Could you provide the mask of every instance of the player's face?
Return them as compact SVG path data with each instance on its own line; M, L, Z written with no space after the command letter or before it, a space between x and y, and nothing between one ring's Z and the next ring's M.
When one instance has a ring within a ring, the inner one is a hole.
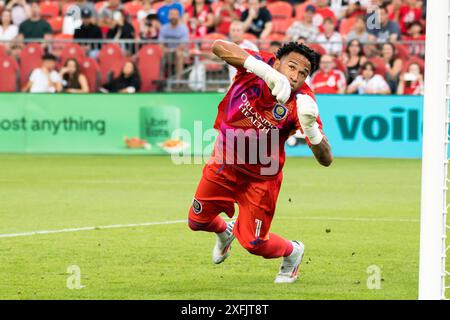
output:
M302 55L296 52L292 52L282 57L281 60L277 60L274 64L274 68L281 73L286 76L290 83L292 91L297 91L304 82L309 74L311 69L311 65L308 59Z

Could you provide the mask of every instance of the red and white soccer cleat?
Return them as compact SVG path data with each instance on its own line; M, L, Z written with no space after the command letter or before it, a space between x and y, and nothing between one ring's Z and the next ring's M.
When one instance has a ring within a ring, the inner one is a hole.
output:
M235 221L227 223L227 229L223 233L217 234L217 239L213 251L212 259L214 264L220 264L229 256L229 252L231 248L231 244L235 237L232 232L233 226L234 228Z
M291 254L287 257L283 257L283 260L278 273L275 279L274 283L291 283L296 281L298 277L298 272L304 253L305 247L303 243L298 241L291 241L293 246L293 250Z

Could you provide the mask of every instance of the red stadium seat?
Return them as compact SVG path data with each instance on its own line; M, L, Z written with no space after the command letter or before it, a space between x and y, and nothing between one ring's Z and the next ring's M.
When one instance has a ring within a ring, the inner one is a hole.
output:
M271 14L273 20L291 18L293 14L293 8L291 4L287 2L283 1L277 1L267 4L267 8Z
M140 27L141 29L140 21L135 18L131 20L131 23L134 29L135 33L135 38L138 39L140 38Z
M4 45L0 43L0 58L6 55L7 54L6 50L7 51L5 46Z
M270 42L275 41L277 41L283 43L285 36L281 34L275 33L273 33L261 40L259 47L262 51L268 50L268 49L270 46Z
M64 18L60 16L56 16L48 19L48 22L50 25L54 34L61 33L62 31L63 26L63 22Z
M405 61L409 59L410 55L408 48L408 47L402 44L394 44L395 46L397 59L398 58L404 61Z
M386 62L380 57L373 57L368 60L371 62L375 65L375 73L380 75L384 77L387 72Z
M137 15L138 11L142 9L142 4L131 1L126 3L125 3L123 7L125 12L133 18L135 18Z
M161 73L161 62L163 55L163 53L159 45L152 44L148 44L141 48L138 53L137 58L137 67L139 71L141 78L142 85L140 91L145 92L155 91L157 88L153 82L161 78L160 71Z
M422 58L415 56L413 56L409 58L407 62L403 64L402 72L407 72L410 65L416 63L418 64L423 75L425 71L425 62Z
M86 57L81 64L81 72L86 76L88 83L90 92L97 92L100 81L100 68L96 60L92 58L88 57Z
M244 33L243 38L244 39L252 42L257 45L258 39L254 34L248 33Z
M347 69L345 65L344 64L341 59L335 57L334 60L336 68L341 71L345 73L347 72Z
M73 35L59 33L52 36L54 41L52 44L51 53L58 57L60 57L62 52L65 48L67 46L71 44L72 43Z
M356 17L352 17L350 18L346 18L342 19L339 27L339 31L341 35L346 35L350 32L354 25L356 21Z
M0 56L0 72L1 76L0 87L0 92L14 92L18 91L19 77L19 68L17 62L10 56L4 55L6 56Z
M75 43L71 43L67 45L66 45L62 51L60 57L61 65L64 65L67 60L71 58L76 59L81 65L81 62L85 59L85 55L84 51L79 44Z
M200 51L204 53L210 54L211 50L214 40L220 39L225 40L228 38L226 36L220 33L209 33L211 34L206 34L202 39L207 41L201 43L200 47ZM219 71L223 69L223 63L209 60L207 61L209 62L205 63L205 67L206 71Z
M20 54L20 67L21 83L21 87L26 84L32 71L36 68L41 67L42 63L42 58L44 51L40 44L36 43L28 43L25 47Z
M323 55L327 53L326 49L325 49L319 44L314 43L312 44L307 44L309 48L313 50L317 53L322 56Z
M59 15L59 1L44 1L39 3L40 7L41 15L43 18L48 18L55 17Z
M100 12L103 8L107 6L108 2L109 1L99 1L95 3L95 8L98 14L99 12L100 14Z
M98 59L100 67L101 77L101 84L108 82L108 76L112 71L115 76L119 74L123 66L124 58L122 51L119 45L110 43L103 46L99 54Z
M152 4L152 8L156 11L158 11L158 9L162 7L165 3L164 1L160 1L156 2Z
M272 23L273 27L272 28L272 32L275 33L285 34L288 29L292 24L295 20L295 18L284 18L286 19L281 19L273 20Z

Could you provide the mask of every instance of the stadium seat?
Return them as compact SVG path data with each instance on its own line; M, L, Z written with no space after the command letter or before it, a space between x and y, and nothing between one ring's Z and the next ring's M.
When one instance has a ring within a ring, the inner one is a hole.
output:
M295 16L297 20L302 20L304 16L305 10L306 12L306 7L309 5L314 5L313 1L311 0L309 0L301 4L296 5L295 8Z
M51 53L58 57L60 57L61 54L65 47L71 44L72 38L73 40L73 35L59 33L52 36L54 41L52 44L51 49Z
M125 3L123 6L125 13L127 13L131 18L135 18L137 15L138 11L142 9L142 4L130 1L130 2Z
M287 2L283 1L277 1L267 4L267 8L271 14L273 20L291 18L293 14L293 8L291 4Z
M65 46L61 53L60 58L61 65L64 65L67 60L71 58L75 59L81 64L85 58L85 54L84 51L79 44L75 43L70 43Z
M273 24L272 31L274 33L286 34L286 32L295 20L295 18L286 18L284 19L280 19L272 20L272 26Z
M108 1L99 1L95 3L95 8L97 13L100 13L101 9L102 10L106 5L107 7Z
M37 43L28 43L20 53L20 73L21 87L26 84L32 71L36 68L41 67L42 63L42 58L44 51L41 45Z
M60 16L56 16L48 19L48 22L50 25L54 34L57 34L62 32L64 18Z
M404 46L406 45L396 43L395 45L396 53L397 58L399 58L404 61L408 60L410 56L410 53L407 46Z
M140 26L141 28L140 21L136 19L138 18L133 18L131 21L131 23L134 29L135 33L135 38L138 39L140 38Z
M375 65L375 73L380 75L384 77L387 71L386 62L380 57L373 57L368 60L371 62Z
M100 68L96 60L92 58L86 56L81 64L81 72L86 76L88 83L90 92L97 92L98 90L98 86L100 82Z
M68 2L63 5L61 11L61 16L65 16L68 10L71 6L72 6L76 4L72 1L70 2Z
M308 44L308 47L313 50L321 56L327 53L327 52L321 45L316 43L311 43L313 44Z
M270 46L270 42L274 41L283 42L285 37L284 35L276 33L273 33L268 36L260 41L259 48L264 51L268 49Z
M162 7L165 3L164 1L160 1L156 2L152 4L152 8L156 11L158 11L158 9Z
M0 44L0 58L6 55L7 54L5 46L2 44Z
M337 69L345 73L347 72L347 68L346 67L340 58L335 57L334 60L336 68Z
M39 3L40 6L41 16L46 19L53 17L55 17L59 15L59 1L44 1Z
M207 41L202 42L200 46L200 51L204 53L209 54L211 53L211 48L213 44L214 40L220 39L225 40L228 38L224 35L220 33L209 33L211 34L206 34L202 39ZM223 64L222 62L218 62L206 59L205 67L206 71L219 71L223 69ZM200 59L203 60L205 59Z
M159 80L161 77L160 73L161 71L161 61L163 57L163 53L159 45L153 44L148 44L140 49L137 55L137 67L139 71L141 78L142 85L140 91L143 92L148 92L155 91L157 88L154 83L155 80Z
M352 17L350 18L345 18L341 20L339 28L339 31L341 35L346 35L350 32L354 25L356 21L356 17Z
M258 39L254 34L248 33L244 33L243 38L243 39L248 40L254 43L255 44L257 44L258 40Z
M18 91L19 87L18 88L19 80L19 68L17 63L12 56L3 55L5 56L0 56L0 72L1 76L0 87L0 92L14 92Z
M98 59L100 68L101 78L101 84L107 83L108 79L111 72L115 75L119 74L123 66L124 58L122 51L119 45L115 44L108 43L103 46L99 54Z
M420 67L420 69L423 75L425 71L425 63L424 59L421 58L416 56L411 56L407 61L407 62L403 64L402 72L407 72L410 65L414 63L417 63Z

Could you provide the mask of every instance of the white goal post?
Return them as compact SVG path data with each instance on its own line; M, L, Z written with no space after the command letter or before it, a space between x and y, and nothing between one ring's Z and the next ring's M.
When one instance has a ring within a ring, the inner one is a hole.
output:
M450 0L428 0L427 4L425 84L423 131L422 180L420 242L419 287L419 300L435 300L448 298L445 292L449 290L446 283L449 274L446 268L446 254L448 250L446 236L448 228L447 223L447 190L448 156L447 152L448 142L450 87L449 68L450 60L449 53L450 19Z

